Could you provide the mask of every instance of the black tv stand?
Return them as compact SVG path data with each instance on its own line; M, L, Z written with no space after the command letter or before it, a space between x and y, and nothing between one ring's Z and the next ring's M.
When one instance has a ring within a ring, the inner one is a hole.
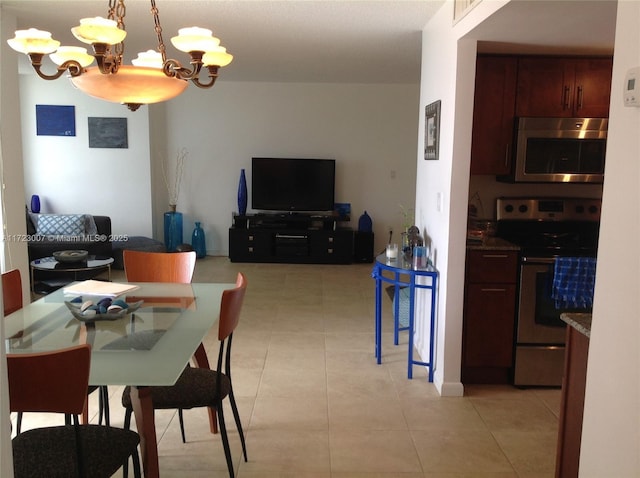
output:
M339 226L339 222L344 219L333 215L320 215L301 213L277 213L271 214L260 213L248 215L234 215L233 225L229 230L229 257L232 262L262 262L347 264L353 261L354 233L352 229Z

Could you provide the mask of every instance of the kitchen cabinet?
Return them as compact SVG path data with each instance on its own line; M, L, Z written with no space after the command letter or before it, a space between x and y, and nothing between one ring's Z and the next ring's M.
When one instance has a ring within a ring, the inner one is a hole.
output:
M516 310L516 291L518 260L518 252L513 250L467 250L464 313L463 336L462 383L510 383L513 360L514 333Z
M517 57L511 56L478 56L476 63L476 70L471 157L471 174L478 175L503 175L510 173L510 158L512 150L518 63Z
M543 57L523 57L519 59L516 99L516 116L543 117L608 117L611 86L612 62L611 58Z

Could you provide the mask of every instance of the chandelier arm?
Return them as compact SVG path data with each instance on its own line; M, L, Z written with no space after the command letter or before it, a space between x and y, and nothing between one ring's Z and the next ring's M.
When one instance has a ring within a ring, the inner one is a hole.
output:
M92 46L94 51L94 55L100 72L104 74L116 74L121 63L120 58L112 53L109 45L104 43L94 43Z
M190 63L193 67L193 69L185 68L178 60L172 59L166 60L163 66L163 71L167 76L185 80L192 80L198 77L202 68L201 53L200 55L200 59L192 59Z
M209 81L203 84L198 77L192 78L191 80L194 84L200 88L208 88L212 87L217 79L218 75L218 71L219 67L217 66L211 65L207 67L208 69L208 73Z
M41 53L29 53L29 58L34 69L40 78L47 80L54 80L60 78L67 70L72 78L81 75L84 71L83 67L76 60L68 60L57 67L57 73L50 75L42 72L42 59L44 55Z

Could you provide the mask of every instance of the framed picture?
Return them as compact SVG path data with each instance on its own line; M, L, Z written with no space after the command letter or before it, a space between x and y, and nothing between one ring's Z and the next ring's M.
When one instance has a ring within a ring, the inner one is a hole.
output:
M75 113L75 106L49 105L36 105L36 128L38 136L76 136Z
M128 148L127 118L95 117L88 117L89 148Z
M439 100L430 104L425 107L425 143L424 150L425 160L439 160L439 154L440 118L441 101Z

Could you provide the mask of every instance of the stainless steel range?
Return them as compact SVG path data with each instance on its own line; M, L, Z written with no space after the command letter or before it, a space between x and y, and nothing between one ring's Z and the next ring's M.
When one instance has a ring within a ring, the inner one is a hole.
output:
M497 199L497 235L521 247L517 326L515 344L514 386L561 386L563 372L566 324L559 318L562 312L588 312L588 309L557 309L551 295L551 291L556 257L596 257L601 205L600 199L566 198L532 198L513 197Z

